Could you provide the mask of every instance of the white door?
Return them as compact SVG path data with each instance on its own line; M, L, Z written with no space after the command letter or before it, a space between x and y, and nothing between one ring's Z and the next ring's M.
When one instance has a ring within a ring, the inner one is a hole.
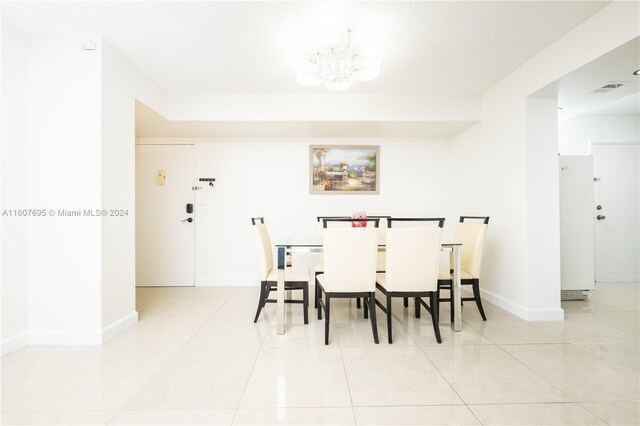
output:
M595 244L595 274L597 282L614 281L638 281L640 277L640 145L637 141L628 143L593 143L592 148L594 162Z
M194 180L194 145L136 145L136 286L194 286L194 259L195 213L187 213L187 205L194 206L194 194L192 187Z
M594 204L593 181L593 156L583 156L560 156L560 238L561 260L561 290L592 290L594 286L594 222L593 208Z

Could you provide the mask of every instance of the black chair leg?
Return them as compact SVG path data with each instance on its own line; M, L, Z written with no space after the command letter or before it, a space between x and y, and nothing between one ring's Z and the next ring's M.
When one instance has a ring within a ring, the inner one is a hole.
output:
M432 292L430 296L430 302L432 321L437 342L440 343L442 342L439 326L439 297L437 292Z
M474 279L472 287L473 287L473 292L475 301L482 318L485 322L487 318L483 309L482 302L481 303L479 284L479 280L475 279Z
M455 323L454 322L454 285L452 281L450 289L450 298L449 296L450 302L450 316L451 324Z
M415 318L420 318L421 316L421 306L419 302L419 298L416 297L414 300L414 304Z
M364 319L368 319L369 318L369 314L368 303L367 298L363 298L364 302L364 306L363 313ZM360 298L357 298L358 301L360 301Z
M369 306L371 322L374 340L374 341L377 345L379 342L377 329L376 310L375 296L375 292L371 292L369 298Z
M256 323L260 315L262 309L264 305L264 301L266 298L264 293L265 291L265 286L262 282L260 285L260 293L258 306L256 314L254 319L254 323Z
M316 308L317 309L319 305L318 303L318 299L319 285L317 278L316 277L315 282L315 291L314 304L314 308ZM316 276L317 277L317 273Z
M387 321L388 337L388 343L392 345L392 299L391 297L388 293L386 296Z
M403 299L404 307L407 308L408 306L408 297L404 297Z
M309 296L309 288L306 284L303 288L303 306L304 312L303 310L304 320L304 324L308 324L308 316Z
M330 297L325 291L325 345L329 345L329 330L330 310Z
M323 310L321 303L320 303L322 295L322 290L321 288L318 284L316 287L316 303L318 308L317 311L317 319L320 320L322 319L322 308Z
M356 305L357 309L360 309L361 307L361 300L360 298L356 298ZM365 317L366 319L366 314Z

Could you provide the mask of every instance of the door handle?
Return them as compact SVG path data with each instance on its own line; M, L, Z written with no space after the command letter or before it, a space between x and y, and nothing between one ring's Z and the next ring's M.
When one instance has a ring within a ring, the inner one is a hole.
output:
M189 218L183 220L180 222L186 222L191 223L193 222L193 218L189 217Z
M598 220L604 220L605 218L605 216L603 215L597 215L596 218Z

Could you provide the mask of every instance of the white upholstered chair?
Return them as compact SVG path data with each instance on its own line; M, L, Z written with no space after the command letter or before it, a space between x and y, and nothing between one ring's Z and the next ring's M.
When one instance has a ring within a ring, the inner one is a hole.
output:
M486 316L482 304L479 286L484 242L488 226L489 220L489 216L460 216L460 220L456 229L455 242L462 244L460 256L461 268L461 285L471 285L474 297L462 298L462 301L475 301L476 304L482 318L486 321ZM439 291L443 289L451 290L452 284L452 280L450 276L448 280L441 277L439 284ZM453 309L453 297L447 298L440 298L440 302L449 302L451 306L451 320L453 321L454 310ZM477 222L471 222L468 220L474 220Z
M324 219L328 219L328 225L332 227L351 227L351 218L347 216L322 216L317 217L318 231L318 241L322 244L322 235ZM378 226L378 244L384 245L386 241L387 222L392 216L368 216L368 219L379 219ZM386 253L382 251L377 252L376 272L384 272L386 263ZM322 253L319 253L317 259L315 270L315 276L324 271L323 257ZM360 298L357 298L357 308L361 307ZM347 219L347 221L337 221L333 219ZM317 288L317 280L316 282L316 290ZM317 304L314 305L317 309Z
M351 223L348 221L334 221L330 219L351 219L350 217L344 216L317 216L318 236L319 242L322 242L323 219L329 219L330 226L335 227L350 227ZM368 216L369 219L379 219L378 234L378 244L384 245L386 240L387 223L391 216ZM378 252L377 259L377 268L378 272L383 272L386 264L385 257L385 252ZM323 258L321 253L319 254L315 269L316 273L321 273L323 270Z
M263 218L252 218L251 220L256 240L259 264L260 282L260 294L258 306L254 320L254 324L258 319L260 314L266 303L276 303L276 299L269 299L269 293L277 289L277 269L274 268L272 246L268 231ZM310 272L308 268L292 267L285 268L285 290L303 290L303 299L286 299L284 303L290 303L303 304L304 323L308 325L309 286Z
M318 242L322 244L323 229L324 219L351 219L347 216L317 216L317 222ZM321 251L317 256L316 264L314 270L315 276L324 272L324 260L323 254ZM351 227L351 223L347 221L330 221L332 227L340 227L344 228ZM315 282L316 288L316 295L318 294L318 282L316 278ZM314 307L318 308L317 302L318 298L316 297L314 299Z
M431 313L434 330L437 342L441 344L441 337L439 327L438 273L440 260L442 229L445 218L390 218L387 232L386 249L386 272L377 274L377 287L386 297L386 307L378 301L378 305L387 315L388 343L392 343L392 297L415 298L415 317L420 318L420 309L422 305ZM409 227L393 227L393 223L411 223ZM428 306L421 297L429 297L430 301ZM433 222L438 226L423 226Z
M322 319L322 309L325 313L325 345L329 342L330 307L332 298L365 298L365 309L369 308L370 318L375 343L378 343L375 304L376 259L378 240L377 226L372 226L354 228L328 227L325 220L323 234L324 272L315 276L318 283L317 301L318 307L318 319ZM368 222L373 222L377 225L379 219L367 219ZM342 219L346 222L351 219Z

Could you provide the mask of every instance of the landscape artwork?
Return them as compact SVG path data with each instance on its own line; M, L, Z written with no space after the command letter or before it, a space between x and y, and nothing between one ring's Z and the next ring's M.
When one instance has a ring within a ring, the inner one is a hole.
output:
M379 146L358 146L310 145L310 194L377 194L379 186Z

